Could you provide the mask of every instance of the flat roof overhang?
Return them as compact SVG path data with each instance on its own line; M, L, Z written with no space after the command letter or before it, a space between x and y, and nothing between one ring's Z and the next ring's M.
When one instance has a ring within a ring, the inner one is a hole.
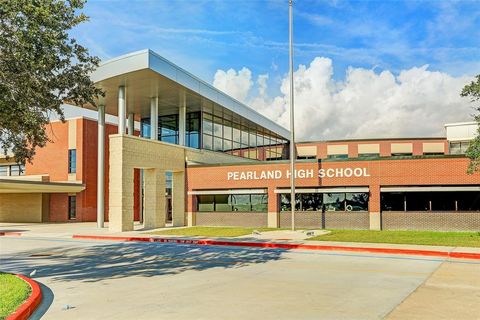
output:
M277 134L285 139L289 139L290 134L288 130L249 107L226 94L150 50L146 49L121 56L104 62L97 69L91 76L92 80L102 89L106 92L106 96L99 99L97 103L105 106L105 113L118 116L118 88L124 85L126 89L126 97L127 113L134 113L147 118L150 114L150 98L159 96L159 115L175 112L180 104L180 94L186 91L187 105L190 111L201 110L202 99L206 99L232 112ZM84 107L94 110L97 109L89 104Z
M82 191L86 188L84 184L74 183L49 182L39 181L13 180L7 179L0 179L0 193L77 193Z

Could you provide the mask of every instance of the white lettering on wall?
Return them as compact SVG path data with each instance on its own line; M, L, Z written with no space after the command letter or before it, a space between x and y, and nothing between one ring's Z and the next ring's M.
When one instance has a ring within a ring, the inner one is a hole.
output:
M281 171L283 170L263 170L261 171L231 171L227 172L227 180L239 181L240 180L276 180L284 178L290 179L291 174L289 170ZM370 177L367 168L358 168L360 167L353 168L347 167L349 168L339 168L319 169L316 176L319 178L340 178L363 177ZM299 169L295 171L295 177L299 179L315 178L315 173L313 169Z

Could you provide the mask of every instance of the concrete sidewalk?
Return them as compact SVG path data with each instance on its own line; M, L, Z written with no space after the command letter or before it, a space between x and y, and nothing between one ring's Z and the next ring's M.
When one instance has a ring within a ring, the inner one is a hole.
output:
M312 246L323 247L327 250L335 250L335 248L345 248L349 251L362 251L362 249L370 249L379 253L406 254L410 253L415 254L415 250L428 253L419 255L429 255L428 252L436 252L451 254L462 254L471 255L475 259L480 259L480 248L462 247L434 246L398 244L374 243L341 242L325 241L312 241L306 240L309 236L302 230L295 231L285 230L272 231L238 237L226 238L188 237L184 236L164 235L151 235L150 232L164 230L166 228L154 229L144 229L141 224L135 222L134 231L124 232L109 232L107 223L105 228L97 228L96 223L90 222L84 223L0 223L0 232L12 233L26 237L71 238L75 235L80 236L105 237L150 238L153 240L165 239L193 241L204 240L209 240L219 242L250 243L257 243L269 245L285 245ZM315 230L315 235L327 232L324 230Z

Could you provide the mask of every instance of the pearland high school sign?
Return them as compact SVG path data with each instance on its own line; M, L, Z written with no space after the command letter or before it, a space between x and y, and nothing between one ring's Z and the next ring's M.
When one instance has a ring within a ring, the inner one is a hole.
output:
M357 167L353 168L338 168L320 169L316 173L314 169L303 169L295 170L295 177L300 179L311 178L328 178L371 177L366 168ZM227 172L227 180L276 180L286 178L290 178L291 174L289 170L263 170L261 171L231 171Z

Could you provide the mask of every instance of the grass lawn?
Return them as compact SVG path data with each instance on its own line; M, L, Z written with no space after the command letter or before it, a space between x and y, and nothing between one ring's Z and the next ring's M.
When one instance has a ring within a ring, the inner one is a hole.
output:
M326 241L357 242L374 243L409 244L443 246L480 247L480 232L441 232L419 231L384 231L362 230L331 230L331 233L310 238L307 240Z
M168 235L191 236L218 237L235 237L252 234L253 231L255 230L263 232L270 231L277 231L282 229L272 228L257 228L235 227L187 227L189 228L184 228L165 230L150 232L147 234L158 235Z
M15 276L10 274L0 273L0 319L4 319L13 312L27 299L30 294L31 290L30 286L26 282L19 278Z

